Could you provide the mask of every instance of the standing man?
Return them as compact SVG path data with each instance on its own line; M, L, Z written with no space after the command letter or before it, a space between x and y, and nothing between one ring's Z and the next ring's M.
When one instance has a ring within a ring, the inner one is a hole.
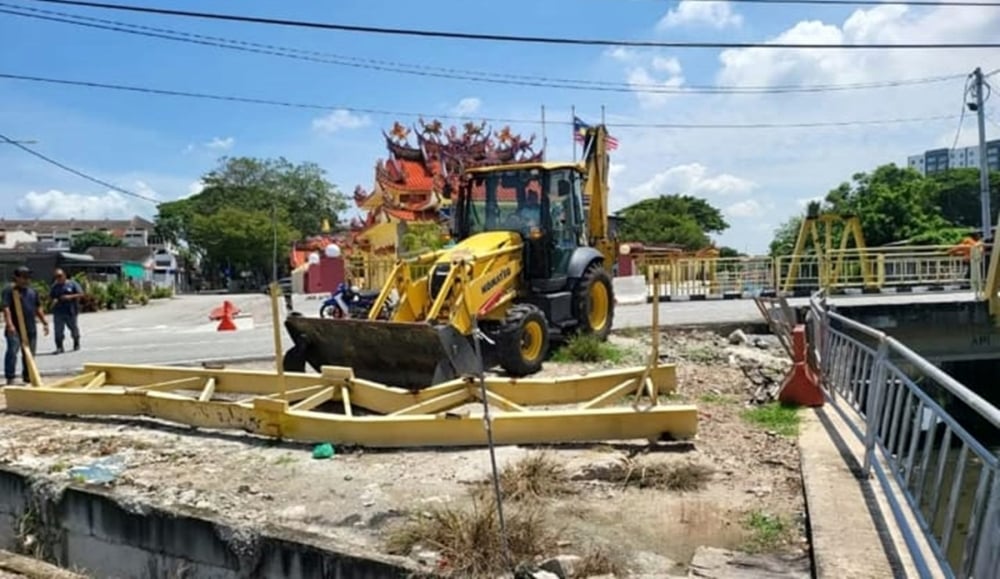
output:
M54 272L54 282L50 290L50 297L53 302L53 313L55 329L56 354L63 353L64 331L67 326L70 331L74 345L74 352L80 349L80 335L77 321L79 309L78 301L83 297L83 290L76 281L67 278L63 270L57 268Z
M7 385L13 385L15 377L18 352L21 348L21 336L27 337L29 350L34 356L37 341L36 320L41 322L46 336L49 332L48 323L45 318L39 295L30 285L31 277L31 270L23 265L14 270L13 285L2 289L2 300L5 323L6 350L5 361L5 376ZM22 378L25 383L30 382L26 357L22 351ZM24 322L23 328L20 322L15 304L15 291L22 310Z

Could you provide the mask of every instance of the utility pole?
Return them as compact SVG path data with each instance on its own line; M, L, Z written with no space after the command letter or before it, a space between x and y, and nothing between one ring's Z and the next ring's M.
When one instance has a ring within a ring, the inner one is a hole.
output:
M976 94L976 103L969 103L969 108L977 113L978 119L981 202L982 237L984 242L992 239L992 232L993 226L991 217L992 213L991 208L988 158L986 144L984 94L984 78L981 68L977 67L973 74L975 80Z

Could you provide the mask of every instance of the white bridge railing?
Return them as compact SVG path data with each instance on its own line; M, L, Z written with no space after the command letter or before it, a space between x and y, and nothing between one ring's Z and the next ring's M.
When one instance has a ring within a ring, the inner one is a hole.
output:
M1000 578L1000 458L970 433L967 419L964 426L944 408L948 399L971 410L967 414L987 432L1000 433L1000 410L893 338L829 310L821 291L811 297L808 318L810 357L818 366L825 394L865 445L864 470L867 477L873 470L887 498L921 577L932 577L931 566L940 568L947 577L983 579ZM916 534L922 534L935 560L923 556ZM906 510L920 528L912 528Z

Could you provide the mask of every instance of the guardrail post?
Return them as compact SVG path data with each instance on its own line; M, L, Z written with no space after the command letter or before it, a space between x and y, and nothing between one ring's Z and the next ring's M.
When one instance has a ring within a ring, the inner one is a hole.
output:
M888 355L888 342L883 338L879 340L879 345L869 376L871 383L867 391L865 418L865 451L863 469L864 477L870 477L872 462L876 445L882 410L882 400L886 390Z
M987 509L980 530L971 579L990 579L996 577L1000 566L1000 472L994 472L991 490L986 501Z

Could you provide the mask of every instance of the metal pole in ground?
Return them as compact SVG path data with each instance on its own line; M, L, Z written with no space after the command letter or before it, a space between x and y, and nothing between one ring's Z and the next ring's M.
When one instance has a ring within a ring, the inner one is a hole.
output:
M475 354L479 362L478 378L484 413L484 424L486 432L491 464L492 478L495 496L504 559L510 569L514 571L508 544L499 472L497 463L493 438L491 416L488 395L485 380L485 371L482 354L481 340L487 339L479 328L477 319L473 316L473 330Z
M275 357L275 364L281 390L281 394L284 399L287 389L283 366L283 358L280 323L279 317L278 294L280 290L276 280L271 282L270 289L271 312Z
M992 231L992 225L990 199L989 170L985 131L984 87L986 86L981 68L977 67L974 72L976 91L976 100L975 104L978 120L978 138L980 173L982 238L984 242L991 240L993 236Z

